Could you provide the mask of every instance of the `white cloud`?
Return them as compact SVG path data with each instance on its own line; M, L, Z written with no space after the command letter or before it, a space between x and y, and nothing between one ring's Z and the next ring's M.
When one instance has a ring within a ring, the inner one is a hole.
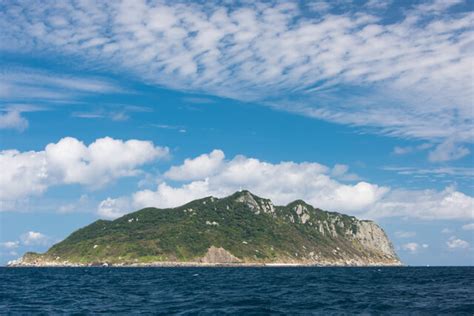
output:
M374 127L386 135L434 140L438 144L447 139L455 139L458 144L449 154L440 154L446 149L437 149L431 156L432 160L456 159L468 153L461 143L472 142L472 100L474 96L472 65L472 20L474 13L448 11L456 2L434 1L416 5L402 5L400 19L385 23L385 14L380 11L386 4L380 1L368 1L370 10L364 13L361 7L338 4L343 10L330 11L334 4L321 1L309 5L317 14L304 14L298 4L273 2L232 6L193 3L129 1L62 3L32 3L8 7L0 14L1 41L10 45L2 49L13 51L61 52L80 56L114 69L122 69L151 82L173 88L188 89L245 100L255 100L271 106L338 123ZM82 89L104 91L104 87L88 80L77 84ZM65 90L76 85L59 79Z
M18 248L19 244L19 241L8 241L0 243L0 246L6 249L14 249Z
M447 228L443 228L441 231L441 233L445 234L449 234L453 232L451 229Z
M203 154L196 158L192 159L186 159L183 165L179 166L175 166L165 173L166 177L173 180L193 180L202 178L208 176L213 175L221 166L224 160L225 156L222 150L214 150L209 154Z
M85 209L83 208L87 208L88 204L90 204L89 197L85 194L84 194L80 196L80 198L76 201L72 202L61 205L58 208L58 212L61 213L69 213L79 211Z
M458 238L452 235L446 243L449 249L465 249L469 248L470 244L466 241Z
M48 144L45 149L45 155L48 162L54 167L64 183L78 183L93 186L101 186L116 178L136 175L138 171L136 167L165 156L168 154L168 149L160 147L155 147L152 142L136 140L129 140L125 141L113 139L109 137L101 138L86 146L81 142L74 138L69 137L61 139L58 143Z
M152 142L136 140L121 141L107 137L98 139L87 146L82 142L72 137L66 137L55 143L50 143L41 151L20 152L16 150L8 150L0 151L0 164L3 170L0 180L0 193L1 209L13 209L17 200L33 195L39 195L46 191L49 186L63 184L81 184L94 188L98 188L118 178L137 175L141 172L137 167L168 155L168 148L154 146Z
M209 154L187 159L183 164L170 168L155 190L145 190L137 191L129 197L120 197L120 204L111 198L107 200L105 212L119 214L144 207L175 207L195 199L210 195L218 197L226 196L240 189L247 189L258 195L272 199L275 204L286 204L297 199L302 199L317 207L334 211L342 211L355 215L372 218L396 216L432 219L463 218L471 218L474 202L473 198L449 187L442 191L430 190L413 190L393 189L362 181L350 184L344 184L331 177L335 170L317 163L305 162L299 163L289 162L271 163L243 156L237 156L229 160L225 159L223 151L215 150ZM167 179L181 182L175 185L168 184Z
M459 159L469 154L470 153L469 149L452 141L445 141L437 146L434 150L430 152L428 157L431 162L442 162Z
M373 218L380 217L389 217L393 216L412 217L427 219L469 219L473 217L474 207L474 198L461 192L455 190L454 187L446 187L443 191L431 190L418 190L394 189L383 199L373 204L370 208L368 215Z
M16 111L9 111L2 113L0 111L0 129L15 129L21 131L25 130L28 126L28 122L23 116L22 117L20 112Z
M433 1L428 1L425 3L419 4L416 8L417 11L422 12L435 13L439 13L444 11L450 7L463 2L463 0L435 0Z
M110 107L99 108L95 107L95 109L91 111L81 112L73 112L71 115L72 117L86 119L108 119L114 121L125 121L129 119L129 114L135 112L150 112L154 111L149 107L135 106L127 106L115 105Z
M324 1L313 1L309 3L308 4L308 8L313 11L322 12L328 11L331 7L331 6L328 2Z
M330 177L331 170L327 167L317 163L307 163L282 162L274 164L243 156L237 156L230 160L224 160L224 154L220 151L215 150L210 155L202 155L193 159L187 159L183 165L172 168L164 175L173 180L193 181L178 188L173 188L163 182L154 193L148 191L136 193L133 200L137 201L161 203L165 206L175 206L178 201L188 200L206 195L224 196L242 188L247 188L259 195L272 198L275 203L287 203L291 200L304 198L310 202L317 202L318 206L333 209L351 210L363 208L371 204L386 192L386 188L364 182L359 182L354 185L343 185ZM177 198L169 198L174 195Z
M0 72L0 98L4 100L15 101L26 101L33 100L34 102L43 101L47 101L70 100L80 95L88 94L109 93L118 93L123 91L115 83L108 80L92 77L76 76L60 73L55 73L39 71L31 68L17 68L11 67Z
M365 5L366 6L372 9L385 9L391 5L392 1L393 0L368 0Z
M408 242L410 243L403 244L401 247L403 250L408 252L412 254L415 254L419 252L420 250L429 248L429 245L425 243L421 244L414 242Z
M103 218L110 219L114 219L132 211L134 211L130 207L129 201L125 198L121 198L115 199L108 198L105 200L100 202L98 209L98 215Z
M409 242L411 243L407 243L403 245L402 244L402 249L409 252L413 254L417 253L420 247L420 245L418 243L414 242Z
M468 223L470 224L463 225L462 228L464 230L474 230L474 223Z
M347 172L349 168L347 165L340 164L336 164L333 168L331 174L336 177L341 176L347 173Z
M159 128L160 129L171 130L175 130L181 133L185 133L187 132L185 127L181 126L174 125L160 124L150 124L151 127Z
M20 236L21 243L27 246L40 245L45 245L49 244L50 240L50 238L42 233L33 231L30 231Z
M401 147L397 146L393 148L393 153L397 155L404 155L412 152L413 150L413 148L411 147Z
M427 175L425 176L431 175L440 176L447 175L455 177L464 177L469 179L474 177L474 168L468 167L452 167L446 166L448 167L429 168L411 167L401 167L387 166L382 169L389 171L394 171L401 175Z
M430 143L422 143L422 144L415 146L408 146L404 147L400 146L395 146L393 150L393 153L396 155L404 155L415 152L423 151L432 147L434 145Z

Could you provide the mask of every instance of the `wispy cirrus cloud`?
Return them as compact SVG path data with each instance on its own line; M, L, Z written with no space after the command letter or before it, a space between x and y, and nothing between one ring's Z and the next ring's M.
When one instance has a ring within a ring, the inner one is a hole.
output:
M71 100L81 95L101 93L116 93L124 91L117 84L107 79L53 72L49 72L41 71L37 69L21 67L10 68L1 69L0 76L0 98L6 102L24 102L33 101L37 102L44 101L61 101Z
M408 176L429 177L443 177L448 176L454 179L464 179L469 180L474 177L474 168L470 167L456 167L452 166L429 168L411 167L391 166L387 166L382 168L383 170L395 172L400 175Z
M187 130L186 129L184 126L177 125L161 124L150 124L151 127L159 128L160 129L171 130L175 130L181 133L186 133Z
M461 144L472 141L474 89L472 85L473 14L464 1L429 1L417 5L407 4L395 18L387 19L385 13L391 2L367 1L364 6L346 5L338 7L329 1L309 4L271 2L233 6L211 3L187 3L162 1L70 2L19 1L14 5L5 5L0 15L1 41L10 45L1 49L9 51L22 49L78 56L132 73L146 81L172 88L196 91L243 100L251 100L273 107L332 122L373 128L377 132L392 136L425 139L444 144L447 139L452 146L451 154L441 155L436 150L431 156L432 161L457 159L468 153ZM453 10L461 5L464 10Z
M117 84L109 79L67 74L22 67L7 67L0 70L0 101L5 104L0 104L0 129L15 129L19 131L23 131L29 126L29 122L23 113L49 110L53 110L54 104L80 104L80 98L88 95L118 93L126 91ZM128 106L124 106L114 112L110 111L106 114L97 114L97 109L92 110L95 112L76 113L80 117L107 117L117 121L122 120L126 120L128 117L126 113L132 111L139 111L138 107L129 106L137 109L128 109Z
M395 146L393 150L393 154L398 155L404 155L417 152L426 150L434 146L430 143L424 143L417 146L409 146L403 147L399 146Z
M141 106L119 105L114 105L112 106L103 106L101 107L97 106L93 109L88 111L80 111L72 112L71 116L73 117L85 119L109 119L113 121L124 121L128 120L131 113L142 112L153 112L153 108Z

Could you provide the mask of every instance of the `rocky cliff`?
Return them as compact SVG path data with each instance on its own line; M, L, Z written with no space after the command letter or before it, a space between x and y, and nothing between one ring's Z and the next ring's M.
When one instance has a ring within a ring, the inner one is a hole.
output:
M16 266L71 266L94 265L163 265L256 264L347 265L355 266L378 265L397 265L401 264L389 240L384 232L376 223L337 213L320 210L300 200L295 201L285 206L276 206L268 199L261 198L247 191L240 191L228 197L220 199L210 197L193 201L180 207L168 209L147 208L124 216L113 221L99 220L75 232L63 241L53 246L44 254L28 253L9 265Z

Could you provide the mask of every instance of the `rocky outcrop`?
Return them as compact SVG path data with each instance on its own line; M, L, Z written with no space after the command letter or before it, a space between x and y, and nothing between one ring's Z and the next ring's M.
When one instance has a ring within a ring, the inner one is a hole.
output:
M218 264L233 263L238 263L242 261L223 248L219 248L212 246L208 249L208 250L205 256L200 259L201 264L202 263Z
M382 228L375 223L371 221L357 221L357 227L354 239L358 240L364 247L373 251L378 252L388 257L397 258L395 251L392 244L385 233Z
M237 198L234 200L237 202L243 203L247 205L248 207L254 211L257 216L261 212L269 214L273 214L275 212L275 208L272 202L268 199L262 199L260 198L256 199L254 195L248 191L244 190L237 193Z

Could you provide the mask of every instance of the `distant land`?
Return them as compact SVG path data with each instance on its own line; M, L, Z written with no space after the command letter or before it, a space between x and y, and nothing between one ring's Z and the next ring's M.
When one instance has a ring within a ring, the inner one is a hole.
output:
M270 199L261 198L245 190L224 198L208 197L192 201L180 207L164 209L146 208L126 215L113 221L99 220L74 232L64 240L56 244L43 254L28 252L22 258L9 262L9 266L150 266L279 265L352 266L402 265L383 229L373 222L334 212L323 211L300 200L292 202L285 206L274 206Z

